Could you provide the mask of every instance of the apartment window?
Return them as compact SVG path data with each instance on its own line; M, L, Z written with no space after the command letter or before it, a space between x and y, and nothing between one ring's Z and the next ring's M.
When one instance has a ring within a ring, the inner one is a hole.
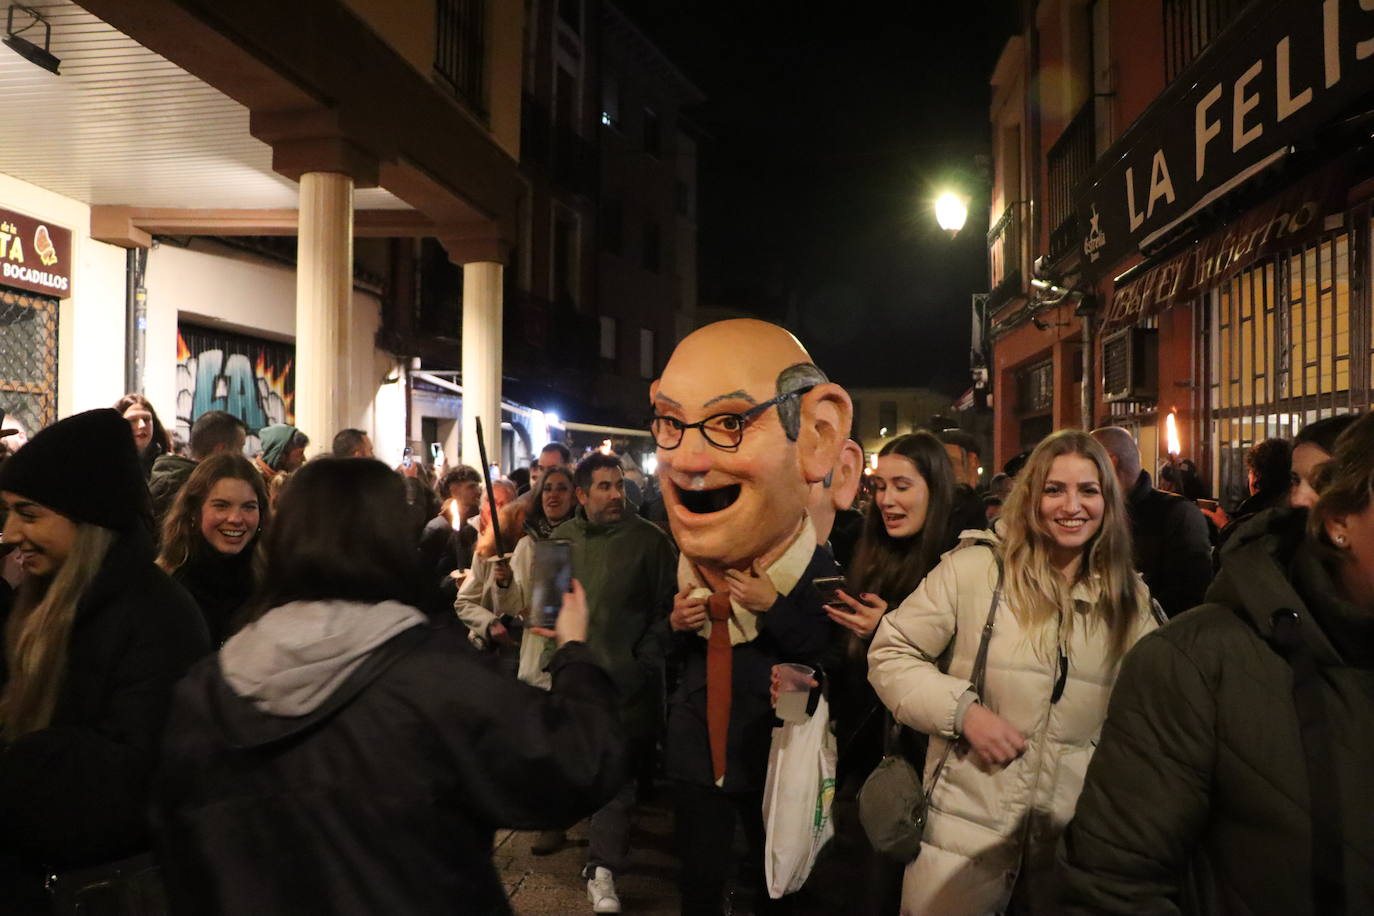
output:
M1095 0L1090 9L1091 29L1091 58L1096 156L1100 156L1108 150L1114 138L1113 105L1115 98L1114 73L1111 53L1109 0Z
M601 121L603 125L619 130L621 124L620 99L620 83L618 78L611 74L605 74L602 80L602 102Z
M897 434L897 426L898 410L896 401L884 400L879 403L879 435L892 436Z
M574 130L577 122L578 100L577 79L568 69L560 65L556 69L556 83L555 118L557 127L569 131Z
M600 319L600 357L605 360L614 361L617 356L617 323L615 318L602 315Z
M485 0L436 0L436 34L435 71L471 109L482 114L486 113L485 78L485 32L486 10Z
M581 0L558 0L558 16L560 21L575 34L581 34Z
M676 210L679 215L686 217L691 217L691 188L687 181L678 178L675 182L675 200Z
M578 300L577 291L577 237L578 229L576 218L565 212L559 212L554 220L552 278L553 282L552 297L555 302L576 305Z
M643 114L643 144L644 150L648 155L658 158L661 153L660 120L656 113L651 109L645 108Z
M641 328L640 333L639 368L640 377L644 379L653 379L655 375L655 335L653 330Z
M623 203L619 200L611 199L603 202L602 206L600 227L602 248L612 254L619 255L623 253L623 241L624 229L623 224L624 210Z
M1021 413L1039 414L1051 412L1053 407L1053 360L1046 360L1022 371L1019 375L1018 383L1019 405Z
M660 225L656 222L651 221L645 223L643 230L642 264L645 269L655 272L659 272L661 261L661 236Z

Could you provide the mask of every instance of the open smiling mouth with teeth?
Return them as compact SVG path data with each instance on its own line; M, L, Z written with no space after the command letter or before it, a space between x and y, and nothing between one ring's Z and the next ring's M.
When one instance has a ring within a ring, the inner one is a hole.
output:
M696 514L706 514L722 511L735 503L741 493L741 485L735 484L713 489L691 490L674 485L679 503L689 512Z

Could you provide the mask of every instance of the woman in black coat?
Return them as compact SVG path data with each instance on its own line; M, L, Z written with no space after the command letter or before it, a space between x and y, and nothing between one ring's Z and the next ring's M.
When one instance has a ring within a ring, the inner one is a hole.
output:
M17 552L25 574L11 606L0 610L6 649L0 659L0 909L7 913L52 912L43 882L48 874L59 874L58 888L68 883L63 874L123 860L150 848L145 812L150 781L173 684L209 648L203 624L190 598L153 564L145 487L129 425L115 410L103 409L76 415L42 431L0 468L0 493L8 510L3 540Z
M169 725L157 807L168 886L178 910L198 914L321 913L510 913L504 891L491 859L494 829L565 827L598 809L626 780L614 686L583 645L587 617L579 587L559 616L551 693L515 683L471 654L463 628L430 626L413 604L418 560L401 477L369 459L320 459L299 470L281 497L274 526L267 536L262 613L195 669L178 688Z
M256 585L260 563L258 547L271 516L266 485L255 466L239 453L221 452L200 461L177 496L164 524L158 565L191 593L203 615L214 647L221 646L236 627Z

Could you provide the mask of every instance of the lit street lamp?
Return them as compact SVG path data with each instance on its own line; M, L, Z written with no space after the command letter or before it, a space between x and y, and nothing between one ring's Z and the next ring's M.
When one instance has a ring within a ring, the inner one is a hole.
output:
M934 206L937 223L953 237L962 229L966 221L968 213L968 200L952 192L945 192L938 197Z

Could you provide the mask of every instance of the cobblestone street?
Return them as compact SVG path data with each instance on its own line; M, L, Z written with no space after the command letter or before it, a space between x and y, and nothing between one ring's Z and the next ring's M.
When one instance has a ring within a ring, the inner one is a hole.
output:
M537 832L505 831L497 833L494 860L517 916L567 916L592 912L581 873L587 854L587 821L582 821L568 831L569 843L561 850L549 856L536 856L529 850ZM676 916L679 909L676 887L677 862L672 853L672 822L670 798L662 791L653 801L637 806L631 842L631 861L626 873L615 878L624 913L639 916Z

